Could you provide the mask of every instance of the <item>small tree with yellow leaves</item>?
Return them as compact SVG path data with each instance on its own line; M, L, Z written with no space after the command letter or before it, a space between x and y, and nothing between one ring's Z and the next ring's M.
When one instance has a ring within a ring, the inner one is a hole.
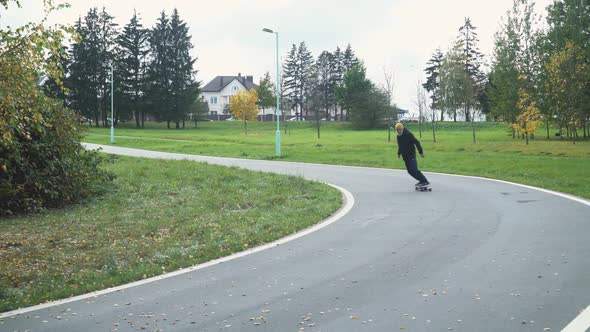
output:
M520 114L516 117L516 121L512 126L513 129L519 131L525 137L526 143L528 146L529 135L534 133L541 124L540 119L541 115L535 101L531 99L530 95L526 91L522 86L519 90L519 98L517 103L517 107L520 111Z
M245 133L247 136L247 121L256 119L258 112L257 102L258 100L258 95L256 90L244 90L239 92L235 95L231 97L230 102L230 109L233 118L245 121L244 122Z

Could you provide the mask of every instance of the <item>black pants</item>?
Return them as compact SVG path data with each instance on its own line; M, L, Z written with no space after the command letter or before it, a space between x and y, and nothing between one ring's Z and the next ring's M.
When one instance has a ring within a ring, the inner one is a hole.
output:
M405 164L407 171L412 177L421 182L428 182L426 178L423 174L418 168L416 158L411 158L413 159L404 159Z

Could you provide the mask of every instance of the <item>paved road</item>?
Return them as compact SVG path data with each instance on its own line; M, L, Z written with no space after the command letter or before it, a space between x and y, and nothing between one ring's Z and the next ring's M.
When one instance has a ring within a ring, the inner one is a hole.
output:
M480 179L428 173L433 192L414 192L413 181L405 172L394 170L191 156L190 159L266 171L298 175L331 183L347 189L354 197L354 207L340 220L308 235L278 246L194 271L95 297L41 309L2 319L0 331L136 331L505 331L559 331L575 319L590 303L590 202L580 199L575 200L528 187ZM184 155L105 147L107 152L158 158L189 158Z

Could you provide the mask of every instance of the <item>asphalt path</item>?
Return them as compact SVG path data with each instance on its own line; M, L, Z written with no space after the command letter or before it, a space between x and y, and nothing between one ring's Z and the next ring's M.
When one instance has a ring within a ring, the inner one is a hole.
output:
M103 146L104 152L153 158L184 159L298 176L329 183L342 188L347 197L345 207L329 222L304 234L233 257L130 285L67 300L0 314L0 331L340 331L559 331L568 326L567 331L585 331L590 325L590 266L590 202L580 198L507 182L470 177L425 173L432 184L433 192L415 192L414 181L405 171L384 169L196 156Z

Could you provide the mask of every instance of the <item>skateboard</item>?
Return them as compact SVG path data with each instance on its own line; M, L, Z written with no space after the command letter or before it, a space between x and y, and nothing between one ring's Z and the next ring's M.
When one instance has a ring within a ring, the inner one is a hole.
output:
M432 190L433 189L429 186L415 186L415 190L417 191L421 191L423 192L427 191L431 192Z

